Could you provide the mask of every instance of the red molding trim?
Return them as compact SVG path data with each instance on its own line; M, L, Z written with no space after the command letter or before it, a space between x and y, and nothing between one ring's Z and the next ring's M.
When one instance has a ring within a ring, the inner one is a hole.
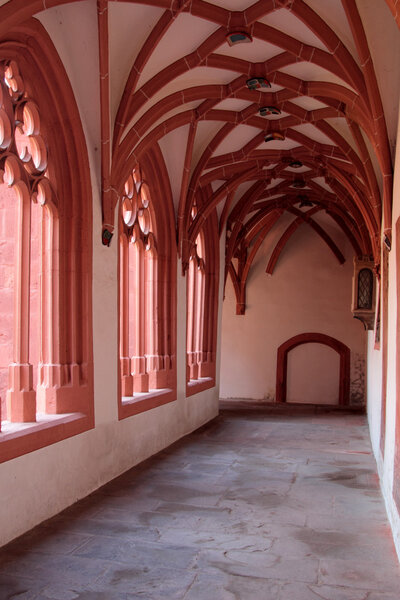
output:
M215 387L215 380L213 376L208 378L204 378L197 380L190 380L186 385L186 398L196 394L211 388Z
M32 427L17 432L0 434L0 463L10 460L50 445L94 428L94 419L92 415L83 415L79 413L74 413L60 418L56 423L50 421L32 424Z
M349 404L350 376L350 349L344 344L338 340L330 336L319 333L304 333L293 337L286 341L278 348L277 357L276 401L280 403L286 402L287 384L287 354L296 347L303 344L310 343L320 343L328 346L340 354L339 398L339 405L344 406Z
M154 317L156 322L160 356L170 357L171 363L170 368L155 371L162 377L162 385L158 382L145 388L152 390L142 395L136 391L128 400L122 398L123 391L121 383L121 360L118 361L119 369L118 412L119 420L176 400L177 394L176 353L176 324L177 320L176 309L176 268L177 255L175 222L171 188L166 167L160 148L156 145L143 157L140 166L145 175L151 198L152 226L157 248L158 258L157 276L158 288L157 317ZM121 294L122 294L120 264L118 268L119 278L119 348L122 334ZM119 263L121 260L121 253L119 253Z
M392 13L400 29L400 0L386 0L386 2Z
M64 262L60 280L63 287L73 289L73 299L66 302L62 318L68 315L61 324L64 336L60 343L60 364L69 366L78 380L78 371L84 371L84 381L68 383L52 388L55 398L50 396L46 406L49 413L69 413L53 424L50 420L10 433L0 434L0 462L14 458L90 429L94 426L93 385L92 292L92 190L86 144L79 113L72 88L62 63L51 40L44 27L36 19L31 19L9 30L1 46L0 60L16 60L43 117L42 128L49 147L49 177L56 191L60 214L59 243ZM18 3L12 2L13 7L17 10ZM39 3L27 2L30 7ZM68 343L63 339L69 336ZM0 31L5 23L1 22Z
M120 401L118 408L118 415L120 420L152 409L176 400L176 391L171 389L166 390L156 390L140 397L125 401Z

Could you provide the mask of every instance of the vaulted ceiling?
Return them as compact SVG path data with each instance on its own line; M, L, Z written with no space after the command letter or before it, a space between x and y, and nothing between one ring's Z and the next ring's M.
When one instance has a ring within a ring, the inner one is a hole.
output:
M340 250L313 216L324 210L343 231L350 241L357 256L369 256L379 263L381 223L390 238L392 179L392 160L387 120L395 138L395 118L384 110L382 92L389 94L390 81L377 79L377 69L395 69L398 61L388 50L389 39L381 34L396 36L398 49L398 30L384 1L331 0L323 3L316 0L264 0L252 4L244 0L218 0L212 3L194 1L173 2L165 11L157 0L150 6L110 3L111 20L123 18L132 23L136 16L141 25L137 48L122 96L113 90L112 108L116 113L113 135L114 165L125 167L156 144L161 148L169 171L178 214L179 237L184 263L206 218L217 207L221 231L226 223L226 272L230 272L236 291L245 284L253 260L262 242L284 213L292 215L292 219L269 260L267 272L272 273L282 247L301 224L306 223L326 242L341 263L344 259ZM399 84L397 75L391 83L394 87ZM398 98L398 88L392 98ZM370 42L376 55L371 54Z
M375 13L377 33L371 42L386 47L388 40L378 35L383 23L391 25L390 34L399 33L384 1L331 0L322 3L316 0L263 0L254 4L241 0L174 2L167 8L161 0L150 4L109 3L110 22L136 23L134 47L128 50L124 68L129 70L124 91L111 86L111 109L115 119L113 131L113 179L127 176L131 164L156 144L161 149L168 169L178 214L179 237L185 261L206 217L217 207L221 229L227 225L226 265L234 278L244 275L235 271L232 260L235 256L247 272L260 244L284 212L294 217L284 235L285 240L304 222L311 226L341 259L341 251L312 217L320 211L326 211L348 237L356 255L372 256L379 263L381 221L389 235L392 185L392 162L387 120L379 84L389 94L389 81L378 82L375 62L383 59L382 49L374 58L370 51L371 19ZM110 41L113 49L123 41L114 28ZM272 272L278 249L267 268Z
M97 6L102 117L102 171L105 227L113 228L113 209L123 193L123 185L137 162L150 152L163 159L175 207L179 247L185 267L206 218L217 210L221 234L226 226L226 273L230 272L237 291L245 281L260 245L283 214L291 219L266 267L271 274L284 244L304 222L316 232L341 262L343 254L318 221L318 213L324 212L341 228L358 256L369 256L379 265L382 233L390 240L392 189L392 163L397 127L398 100L400 89L400 36L396 22L399 3L393 0L263 0L253 3L248 0L144 0L140 2L98 0ZM27 1L21 11L41 5L39 17L46 26L45 8L65 4L60 0L42 2ZM83 13L90 10L90 2L71 2ZM7 18L6 5L0 9L0 16ZM15 0L7 5L23 5Z

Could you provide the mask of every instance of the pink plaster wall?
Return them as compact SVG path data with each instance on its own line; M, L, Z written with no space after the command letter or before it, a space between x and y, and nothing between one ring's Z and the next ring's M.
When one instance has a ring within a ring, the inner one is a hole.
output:
M287 386L287 402L329 404L338 404L339 396L339 384L340 358L339 354L329 347L321 344L311 343L298 346L288 353ZM319 376L321 371L324 377Z
M221 398L245 398L255 400L275 401L277 348L291 337L306 332L322 333L333 337L348 346L351 352L350 402L358 403L364 399L364 379L366 335L361 323L353 318L350 310L351 304L353 264L352 248L347 240L328 216L322 214L315 218L330 234L347 259L344 265L340 265L330 250L310 228L304 225L298 229L283 251L272 277L264 272L273 248L290 221L290 217L284 217L276 224L268 241L263 243L256 257L248 279L246 314L242 316L235 315L235 298L230 278L227 283L222 322L221 387ZM288 399L300 402L318 401L324 403L337 399L338 381L338 354L322 346L316 351L307 343L288 353ZM309 378L313 378L313 387Z

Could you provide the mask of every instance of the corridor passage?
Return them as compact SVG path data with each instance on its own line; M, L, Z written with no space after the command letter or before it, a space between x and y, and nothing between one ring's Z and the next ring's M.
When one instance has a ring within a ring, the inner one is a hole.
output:
M281 409L223 411L217 419L119 478L92 495L3 549L0 556L0 599L105 600L168 599L211 600L400 600L400 571L384 510L364 415L308 409L295 410L288 407L285 414Z

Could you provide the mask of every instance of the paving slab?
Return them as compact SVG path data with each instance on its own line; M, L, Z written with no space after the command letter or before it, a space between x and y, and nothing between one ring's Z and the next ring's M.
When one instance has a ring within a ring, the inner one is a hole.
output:
M304 410L292 412L290 407L270 410L226 410L212 422L122 475L91 495L0 550L0 600L247 600L400 600L400 569L385 511L370 445L365 417L355 413Z

